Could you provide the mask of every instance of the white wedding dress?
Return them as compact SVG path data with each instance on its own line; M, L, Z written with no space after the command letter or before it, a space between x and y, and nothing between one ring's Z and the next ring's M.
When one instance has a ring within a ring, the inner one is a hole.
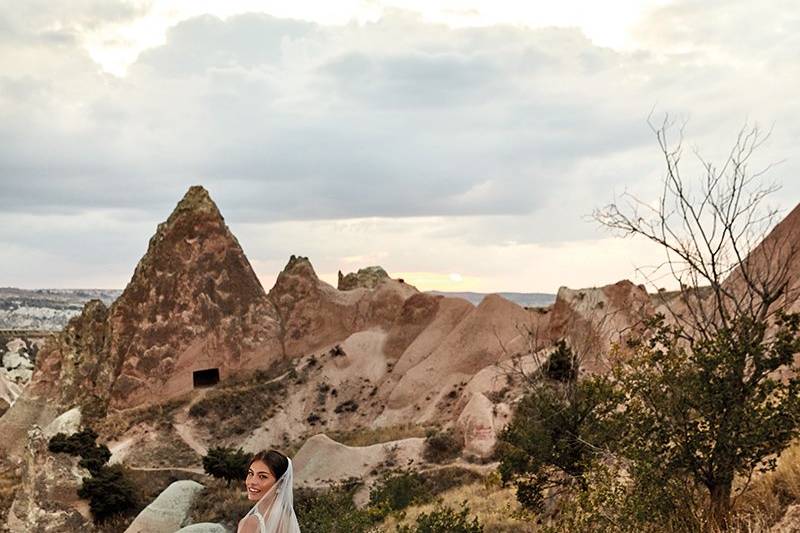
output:
M239 523L237 533L300 533L299 525L293 507L293 466L290 459L287 470L281 477L253 507Z

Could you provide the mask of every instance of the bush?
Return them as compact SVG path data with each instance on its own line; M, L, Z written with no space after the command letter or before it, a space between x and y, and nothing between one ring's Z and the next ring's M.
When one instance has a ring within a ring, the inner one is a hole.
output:
M423 513L417 518L415 526L398 526L397 533L481 533L485 530L476 517L469 521L469 508L464 501L459 512L450 507L440 503L429 513Z
M423 454L423 458L427 461L435 463L440 463L449 461L454 459L460 455L464 446L463 440L451 430L441 431L430 430L427 434L424 445Z
M137 504L134 487L126 477L123 468L118 465L100 467L99 472L93 473L92 477L83 478L83 484L78 491L78 496L84 499L88 499L90 503L90 509L96 522L103 522L112 516L130 511L135 508Z
M544 372L547 377L552 380L564 383L574 382L577 378L578 368L576 357L572 350L562 338L555 343L555 348L549 357L545 365Z
M208 481L204 481L205 489L199 493L192 503L190 514L192 523L201 523L205 522L220 523L230 530L235 531L239 520L244 517L254 504L246 498L240 486L232 487L219 478Z
M248 469L250 462L250 455L246 453L240 448L237 451L232 448L220 447L211 447L207 454L202 460L203 467L205 472L214 477L224 479L230 486L230 482L236 480L242 481L246 479Z
M377 508L384 508L387 512L403 510L413 504L424 503L431 499L431 495L422 477L417 472L403 471L387 473L374 484L370 492L370 505Z
M111 453L106 445L96 445L97 433L90 428L87 427L78 432L68 436L63 433L59 433L53 436L48 443L48 449L53 453L65 453L80 456L79 466L86 468L93 474L98 473L111 457Z
M353 502L353 494L356 487L342 484L333 486L327 489L318 490L305 488L296 489L294 506L301 531L309 533L365 533L369 531L384 517L385 513L373 507L358 509Z
M533 387L518 405L511 422L501 434L496 450L501 463L499 469L503 483L513 482L517 490L517 500L528 509L541 511L545 493L550 489L574 487L586 489L585 473L597 459L598 452L615 436L615 427L608 416L616 410L618 400L611 382L606 378L597 375L567 386L560 383L545 382Z

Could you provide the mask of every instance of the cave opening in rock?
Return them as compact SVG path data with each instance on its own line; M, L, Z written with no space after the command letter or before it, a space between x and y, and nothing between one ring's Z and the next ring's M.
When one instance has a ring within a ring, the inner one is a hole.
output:
M209 369L197 370L193 372L193 384L194 388L209 387L216 385L220 380L219 371L218 367Z

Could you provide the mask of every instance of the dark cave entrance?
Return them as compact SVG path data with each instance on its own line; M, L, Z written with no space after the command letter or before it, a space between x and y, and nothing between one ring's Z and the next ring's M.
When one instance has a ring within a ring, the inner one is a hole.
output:
M210 368L212 369L197 370L193 372L193 388L210 387L215 385L220 382L219 370L218 368Z

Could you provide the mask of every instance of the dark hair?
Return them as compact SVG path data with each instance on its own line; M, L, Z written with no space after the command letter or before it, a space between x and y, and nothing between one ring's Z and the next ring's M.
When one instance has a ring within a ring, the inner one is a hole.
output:
M269 469L275 478L277 480L281 478L288 468L289 460L285 455L275 450L263 450L253 455L251 459L249 465L256 461L262 461Z

